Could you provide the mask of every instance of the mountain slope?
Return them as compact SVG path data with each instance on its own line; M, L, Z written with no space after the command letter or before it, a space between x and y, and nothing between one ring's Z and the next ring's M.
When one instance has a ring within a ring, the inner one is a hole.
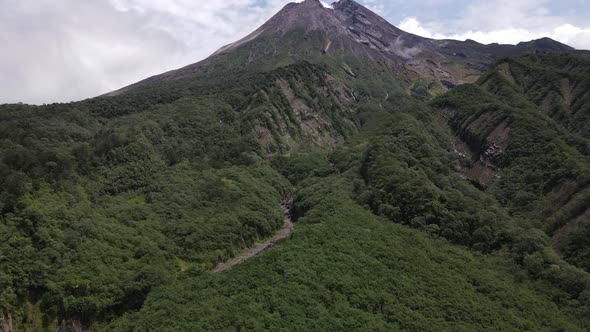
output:
M562 54L548 55L550 54L534 55L516 59L508 59L498 65L506 67L506 73L513 82L526 97L544 112L571 132L582 135L585 139L590 139L590 121L589 116L590 92L590 57L581 53L578 55Z
M337 59L345 55L351 55L386 63L389 69L407 78L412 82L422 78L434 79L447 87L476 80L489 64L499 57L537 51L557 52L572 51L572 48L547 38L516 45L483 45L473 41L434 40L421 37L400 30L366 8L351 0L342 0L334 3L332 8L326 8L317 0L306 0L301 3L290 3L253 33L238 41L222 48L203 61L160 75L152 77L128 87L114 92L108 95L116 95L147 84L195 76L204 75L213 68L215 72L234 70L245 67L272 68L299 60L304 60L316 63L328 63L336 61L342 66L342 59ZM274 43L279 38L280 44Z
M291 330L362 329L367 326L380 330L587 330L590 326L589 224L587 220L589 168L586 77L590 67L583 53L548 54L572 49L547 39L512 46L431 40L405 33L353 1L341 0L330 9L313 0L289 5L250 36L224 48L202 62L151 78L112 94L75 103L39 106L0 104L0 331L31 330L214 330L218 329ZM292 215L296 223L293 236L262 256L215 276L210 270L258 242L271 238L284 222L280 202L296 194ZM492 62L504 55L525 54Z
M481 256L451 245L442 240L434 240L420 232L382 221L349 199L354 176L350 174L310 180L298 194L309 208L304 218L300 219L293 236L290 240L266 255L252 260L225 274L188 276L152 294L137 317L117 322L110 328L117 329L206 331L232 329L257 331L266 330L354 331L369 330L384 331L399 330L442 331L465 330L552 330L561 328L573 331L581 330L570 316L565 315L548 299L538 295L532 284L516 281L511 276L513 265L501 259Z
M590 144L583 129L590 124L586 111L590 105L585 95L586 76L581 74L590 67L586 59L575 55L560 55L538 54L517 58L508 58L497 63L478 82L477 86L465 86L437 99L434 103L456 135L454 144L465 160L465 176L497 196L500 201L509 208L512 214L527 218L553 238L553 245L564 254L566 258L588 270L588 265L579 257L585 254L586 248L571 247L570 234L590 221L588 208L590 204Z

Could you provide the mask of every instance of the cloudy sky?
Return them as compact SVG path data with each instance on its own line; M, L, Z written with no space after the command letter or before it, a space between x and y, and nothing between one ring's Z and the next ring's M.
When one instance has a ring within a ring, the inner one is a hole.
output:
M64 102L92 97L111 91L149 76L199 61L219 48L248 34L290 1L285 0L0 0L0 103L15 102L37 103ZM590 0L422 0L418 1L396 0L359 0L365 5L374 10L396 26L413 33L432 38L472 39L485 43L514 43L547 36L581 49L590 49Z

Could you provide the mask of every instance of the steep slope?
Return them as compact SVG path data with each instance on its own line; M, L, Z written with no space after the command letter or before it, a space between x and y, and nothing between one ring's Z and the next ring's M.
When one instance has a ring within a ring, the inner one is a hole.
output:
M590 140L590 56L581 52L575 55L567 54L554 54L532 55L521 58L510 58L498 64L496 68L504 67L505 73L528 99L534 103L553 119L562 125L568 130Z
M466 162L463 166L466 177L497 196L500 201L509 208L512 214L529 219L553 238L553 245L569 260L586 269L590 268L581 258L588 253L582 242L572 246L570 234L590 222L590 168L589 143L586 131L590 123L588 112L590 105L587 94L587 77L584 72L590 70L590 64L585 57L578 55L561 55L537 54L518 58L508 58L497 63L478 81L477 86L464 86L440 98L434 103L440 110L440 115L450 126L456 135L455 146Z

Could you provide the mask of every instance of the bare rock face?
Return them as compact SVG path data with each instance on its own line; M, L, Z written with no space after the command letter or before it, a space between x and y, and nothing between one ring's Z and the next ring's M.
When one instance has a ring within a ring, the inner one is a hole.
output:
M214 55L230 52L251 41L262 35L275 34L283 34L294 29L302 29L306 31L332 31L338 27L340 23L336 17L317 0L307 0L301 3L290 3L254 32L242 39L236 42L223 47L214 53Z

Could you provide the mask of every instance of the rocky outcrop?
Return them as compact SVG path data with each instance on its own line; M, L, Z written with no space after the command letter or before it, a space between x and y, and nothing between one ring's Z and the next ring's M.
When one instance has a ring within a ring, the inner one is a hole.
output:
M479 132L480 128L480 123L491 121L484 114L479 118L472 121L467 121L464 126L458 126L452 127L450 124L453 111L449 109L440 109L437 114L439 124L446 127L452 132L453 138L451 145L454 152L459 158L460 162L457 168L463 175L468 180L477 186L483 189L487 188L498 174L499 169L497 161L505 150L507 146L511 130L509 122L505 119L495 125L491 131L482 138Z
M356 100L353 91L342 79L327 72L314 65L307 63L301 63L277 71L272 81L258 92L251 102L242 113L257 120L254 130L258 141L265 150L269 153L294 151L303 146L308 147L312 146L321 149L330 149L357 130L355 122L356 117L353 106Z

